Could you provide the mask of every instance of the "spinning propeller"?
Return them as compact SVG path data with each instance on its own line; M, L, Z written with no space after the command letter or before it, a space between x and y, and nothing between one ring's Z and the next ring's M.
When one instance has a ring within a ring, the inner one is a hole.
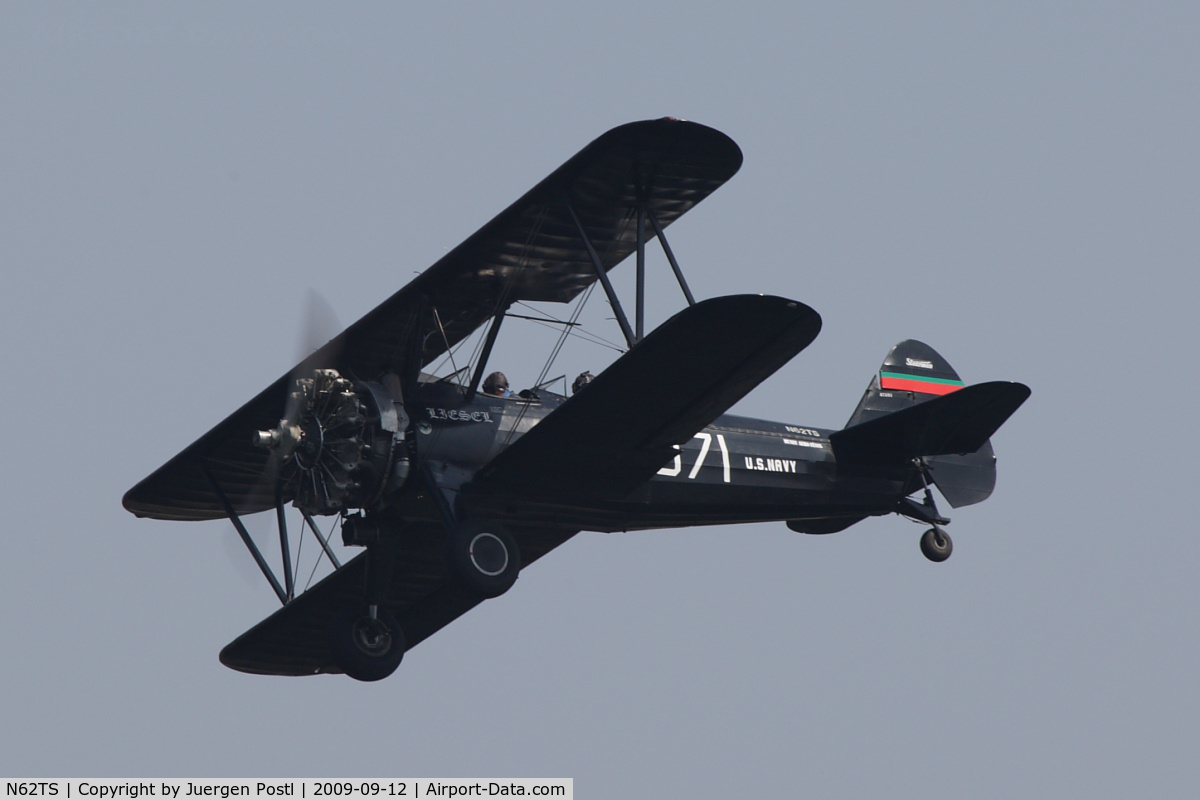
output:
M263 476L284 497L291 495L293 504L307 515L339 514L353 508L368 508L377 502L386 489L398 487L407 475L408 459L403 437L408 423L397 391L375 382L351 380L330 366L336 361L336 354L323 347L322 328L337 328L336 319L327 302L309 290L304 338L306 352L291 378L283 417L275 428L254 432L252 444L271 452Z

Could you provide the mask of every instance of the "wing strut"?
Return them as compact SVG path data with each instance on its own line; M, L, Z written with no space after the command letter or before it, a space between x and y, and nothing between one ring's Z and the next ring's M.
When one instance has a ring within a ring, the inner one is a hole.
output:
M665 253L689 305L694 306L696 302L683 275L678 263L663 233L663 229L653 211L647 208L646 214Z
M502 302L501 306L498 308L488 332L464 402L470 403L475 397L497 337L501 324L507 312L508 304Z
M231 504L218 483L206 466L200 467L209 481L219 502L223 508L266 578L271 585L283 605L288 605L288 595L278 581Z
M630 349L636 344L637 340L630 325L601 260L595 249L569 199L566 202L566 207L575 225L594 267L597 276L603 287L616 316Z
M628 319L603 266L602 262L568 198L565 204L592 262L597 276L615 313L619 324L630 348L644 337L645 297L645 260L646 220L650 222L689 305L694 306L696 302L679 265L663 233L662 227L651 209L640 199L637 205L636 240L636 268L635 329L631 328Z
M281 485L277 485L276 492L276 507L277 523L280 540L281 554L284 571L286 598L285 604L293 599L295 595L295 586L291 560L283 498Z
M636 337L639 342L644 338L645 294L645 205L640 198L637 205L636 250Z
M284 504L281 494L276 492L276 512L285 584L280 583L214 476L207 467L201 466L202 471L212 487L214 494L265 577L284 606L296 599L295 579L291 559L289 539ZM319 543L324 553L336 569L340 569L341 563L320 531L314 519L307 513L303 513L304 520ZM304 537L302 525L300 537Z

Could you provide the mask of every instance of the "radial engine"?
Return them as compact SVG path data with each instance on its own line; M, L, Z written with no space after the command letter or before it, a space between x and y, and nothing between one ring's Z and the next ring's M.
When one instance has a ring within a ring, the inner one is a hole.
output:
M333 369L316 369L311 376L295 379L285 415L276 428L257 431L252 440L255 445L271 451L283 493L292 495L294 505L304 513L318 515L343 513L350 509L371 509L402 485L408 476L410 461L405 435L409 420L402 403L398 377L386 375L383 383L349 380Z

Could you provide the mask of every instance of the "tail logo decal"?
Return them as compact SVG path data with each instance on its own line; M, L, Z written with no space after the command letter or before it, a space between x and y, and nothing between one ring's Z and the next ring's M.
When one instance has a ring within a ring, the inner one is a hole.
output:
M880 389L885 390L906 391L937 395L945 395L961 389L965 384L960 380L944 379L901 373L880 371Z

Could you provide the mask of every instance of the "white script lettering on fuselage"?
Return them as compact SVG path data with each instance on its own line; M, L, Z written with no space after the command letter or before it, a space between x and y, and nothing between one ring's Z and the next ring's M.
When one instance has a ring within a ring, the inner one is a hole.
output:
M461 421L462 422L491 422L491 418L488 412L476 411L471 411L433 407L427 407L426 411L430 419Z

